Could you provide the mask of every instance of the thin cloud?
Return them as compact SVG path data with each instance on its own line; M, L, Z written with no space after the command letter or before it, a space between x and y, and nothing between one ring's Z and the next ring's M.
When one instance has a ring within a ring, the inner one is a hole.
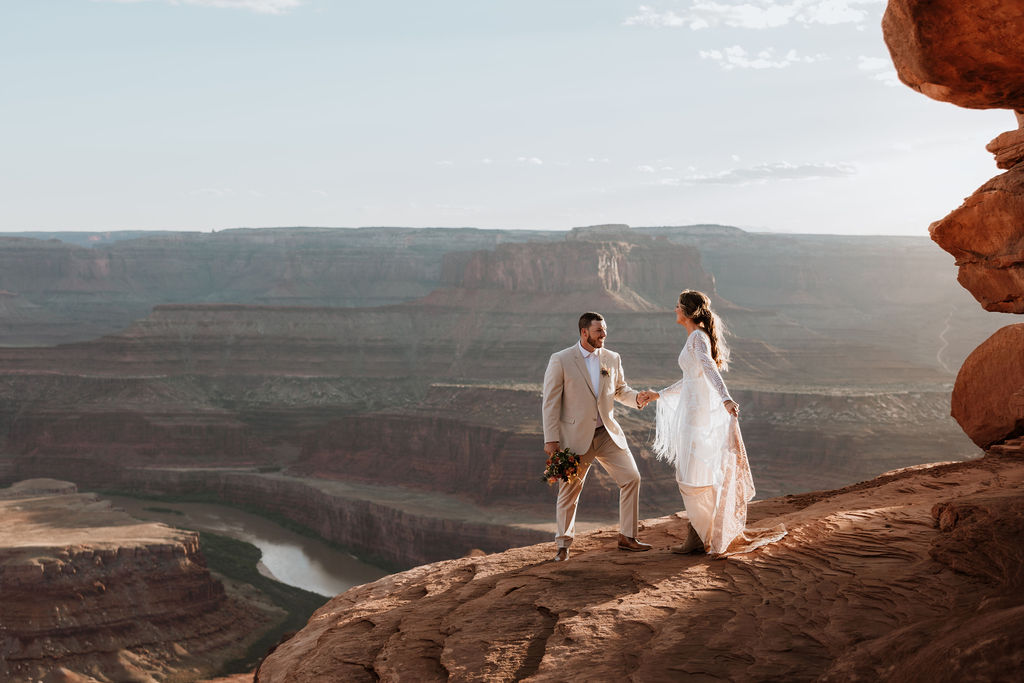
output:
M528 157L522 156L517 158L517 161L521 163L528 163L532 165L543 165L544 161L537 157Z
M792 0L788 2L773 0L750 0L741 4L729 4L721 2L694 0L688 9L679 11L669 10L660 10L648 5L639 6L636 14L626 18L622 23L627 26L645 26L659 28L675 28L686 27L695 31L723 26L727 27L760 30L775 28L793 23L807 25L864 24L872 15L861 6L883 4L885 0Z
M732 70L737 68L752 69L786 68L793 64L821 62L828 59L827 55L821 54L800 56L796 51L791 49L783 55L778 55L774 48L768 48L755 54L748 53L742 46L735 45L721 50L701 50L699 54L701 59L717 62L725 70Z
M771 181L784 181L848 177L856 174L857 170L854 165L846 163L830 163L793 164L786 162L775 162L744 168L736 168L713 174L695 174L677 179L667 178L660 181L662 185L698 184L746 185L763 183Z
M891 87L899 86L900 82L891 61L887 58L860 56L858 58L858 69L869 73L871 78Z
M304 4L304 0L92 0L96 2L112 2L125 4L157 1L176 6L185 5L231 9L240 9L263 14L284 14Z
M882 69L889 68L892 66L891 60L880 57L876 57L858 56L858 68L867 71L877 71Z
M641 5L638 9L638 14L626 18L622 24L626 26L645 26L659 28L667 27L669 28L687 26L693 30L697 30L710 27L707 22L698 18L690 18L677 14L671 10L660 12L648 6Z
M901 83L895 70L889 70L879 73L873 74L872 78L883 83L885 85L891 87L899 86Z

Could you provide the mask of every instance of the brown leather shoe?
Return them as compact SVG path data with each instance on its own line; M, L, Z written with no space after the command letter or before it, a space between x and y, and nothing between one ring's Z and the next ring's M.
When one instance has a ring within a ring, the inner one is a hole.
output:
M566 547L558 548L557 552L552 561L558 562L562 562L567 560L569 555L569 549Z
M670 551L677 554L688 554L698 552L705 552L704 544L693 527L688 522L688 533L687 537L682 544L671 546Z
M623 550L637 552L648 551L653 547L649 544L645 543L639 541L635 538L623 536L620 532L618 540L618 549Z

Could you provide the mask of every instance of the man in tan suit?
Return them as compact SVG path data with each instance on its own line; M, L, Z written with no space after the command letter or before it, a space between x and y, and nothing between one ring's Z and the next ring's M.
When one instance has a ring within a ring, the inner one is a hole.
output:
M607 327L601 314L589 312L579 318L580 339L578 343L551 356L544 378L542 411L545 443L544 450L550 456L564 446L581 455L580 477L571 482L560 482L556 508L556 561L566 561L573 538L577 505L586 475L595 458L620 487L619 535L618 546L620 550L645 551L652 547L637 540L640 475L621 428L613 416L614 400L638 408L646 406L646 392L636 392L626 383L618 354L604 348Z

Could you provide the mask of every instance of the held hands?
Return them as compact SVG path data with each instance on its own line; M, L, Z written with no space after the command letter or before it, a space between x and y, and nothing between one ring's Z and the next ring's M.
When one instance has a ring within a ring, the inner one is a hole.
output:
M550 457L559 450L559 441L554 441L552 442L546 442L544 445L544 450L547 456Z
M658 399L661 395L657 392L652 390L644 390L637 393L637 405L639 409L643 409L650 402Z
M738 418L739 412L739 406L735 401L729 400L724 402L724 405L727 411L733 416Z

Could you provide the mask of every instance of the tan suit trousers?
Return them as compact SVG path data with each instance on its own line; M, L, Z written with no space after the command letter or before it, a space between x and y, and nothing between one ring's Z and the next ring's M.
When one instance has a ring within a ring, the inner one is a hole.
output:
M620 533L634 539L638 533L640 474L630 450L617 446L603 426L596 430L590 448L581 457L581 476L572 482L561 482L556 505L556 543L559 548L568 548L572 543L575 533L575 520L578 503L585 479L595 459L620 487L619 524Z

